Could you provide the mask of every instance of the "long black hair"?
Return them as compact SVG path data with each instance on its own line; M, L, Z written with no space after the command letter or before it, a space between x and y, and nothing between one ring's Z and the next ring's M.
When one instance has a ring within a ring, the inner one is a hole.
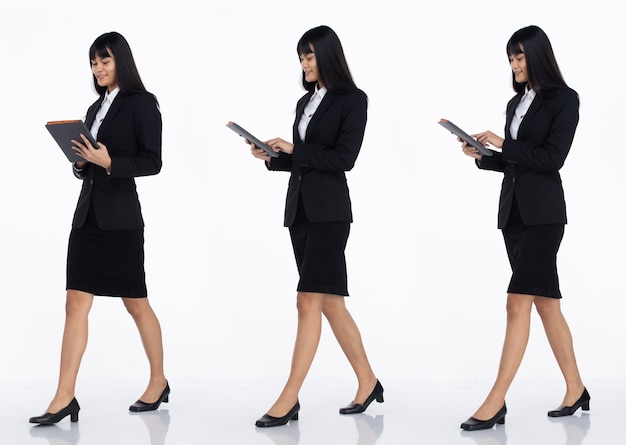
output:
M108 32L100 36L94 41L89 50L89 57L90 63L95 59L96 55L102 58L113 56L115 61L116 73L117 82L122 93L130 93L147 92L144 86L135 63L129 44L123 36L116 32ZM96 91L102 96L108 87L98 85L96 78L94 74L93 80Z
M563 87L567 87L560 70L553 51L552 46L545 32L537 26L531 25L515 32L509 40L506 46L507 56L510 57L524 53L526 61L526 69L530 86L538 93L551 89ZM525 91L526 87L525 83L519 83L515 81L515 74L512 73L512 79L513 88L516 92L520 93Z
M330 27L322 25L311 29L303 34L297 45L297 51L298 57L313 53L315 54L319 78L324 87L330 92L337 94L348 92L357 89L347 64L341 43L336 33ZM314 91L316 82L307 82L303 71L302 76L302 83L304 88L308 91Z

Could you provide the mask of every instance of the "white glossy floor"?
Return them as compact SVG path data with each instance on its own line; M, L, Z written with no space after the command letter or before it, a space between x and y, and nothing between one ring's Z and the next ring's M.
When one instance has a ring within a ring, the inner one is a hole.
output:
M373 403L363 415L339 416L337 409L350 400L352 390L350 383L307 381L301 395L300 419L282 427L259 429L253 423L267 408L280 387L279 382L249 381L245 382L169 380L172 390L169 403L156 412L132 414L126 410L141 386L141 382L82 382L77 397L81 406L79 423L70 423L69 417L54 426L34 426L28 423L28 417L42 413L48 403L47 396L53 391L53 382L3 382L3 402L0 408L0 444L98 445L228 444L309 445L463 444L470 445L616 445L626 443L623 430L624 404L626 397L626 381L592 381L586 383L592 397L590 411L559 419L548 418L545 412L559 402L561 382L515 382L507 401L509 411L505 424L486 431L462 432L458 425L470 415L485 393L489 382L468 382L454 383L381 379L385 389L385 404Z

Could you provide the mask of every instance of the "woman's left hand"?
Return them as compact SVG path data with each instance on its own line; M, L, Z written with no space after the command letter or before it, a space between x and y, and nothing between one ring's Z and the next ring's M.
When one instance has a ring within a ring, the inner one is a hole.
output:
M82 157L86 161L102 167L109 171L111 167L112 162L106 146L97 141L98 147L94 148L87 138L87 137L81 134L82 143L76 140L72 140L73 145L72 147L80 157Z
M289 154L293 154L294 144L288 142L284 140L279 138L274 138L276 139L271 139L266 142L268 145L276 151L280 151Z

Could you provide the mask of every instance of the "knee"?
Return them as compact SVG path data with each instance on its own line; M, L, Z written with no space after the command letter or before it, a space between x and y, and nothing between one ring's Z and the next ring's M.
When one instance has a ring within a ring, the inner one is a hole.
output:
M532 305L532 296L510 294L507 300L506 309L508 317L529 316Z
M82 315L86 315L89 311L92 303L93 296L89 294L80 291L68 290L66 300L65 308L66 316Z
M320 313L322 310L322 298L316 294L310 293L299 293L297 299L297 304L296 304L299 315L307 315L313 313Z
M330 297L325 299L323 304L322 311L325 317L330 320L342 315L344 315L347 311L342 297Z
M146 298L122 298L123 302L126 309L131 316L135 318L143 314L148 307Z
M559 317L561 316L560 304L559 300L545 297L538 297L535 302L535 307L539 315L542 319L546 319L551 318L556 316Z

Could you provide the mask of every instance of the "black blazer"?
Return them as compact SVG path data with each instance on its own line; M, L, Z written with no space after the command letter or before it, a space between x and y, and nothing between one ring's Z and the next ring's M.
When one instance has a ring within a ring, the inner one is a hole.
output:
M293 225L300 198L307 217L310 222L330 222L341 221L352 222L351 203L345 173L353 168L362 144L367 118L367 96L359 89L343 94L333 94L327 92L308 125L304 141L299 138L298 125L304 109L310 98L312 93L308 93L297 102L293 132L294 149L292 154L280 153L279 157L271 159L267 166L271 170L291 172L287 194L284 223L287 227Z
M509 128L515 109L523 94L519 94L512 98L507 107L504 144L501 153L493 150L494 156L484 156L478 164L479 168L504 172L499 206L498 221L498 228L505 228L514 200L517 204L522 220L527 225L554 224L563 224L567 223L565 200L559 170L563 165L570 149L579 119L579 101L577 93L572 89L564 87L538 93L520 124L517 140L512 140Z
M161 115L155 97L149 93L140 93L126 94L119 91L98 130L97 141L106 145L112 160L110 175L101 167L90 163L81 171L75 173L83 182L72 224L74 228L82 227L88 214L89 206L93 206L98 227L104 230L122 230L142 228L144 224L136 188L134 177L157 174L162 167L161 152L161 134L162 126ZM85 122L88 129L91 127L103 98L102 97L88 108Z

